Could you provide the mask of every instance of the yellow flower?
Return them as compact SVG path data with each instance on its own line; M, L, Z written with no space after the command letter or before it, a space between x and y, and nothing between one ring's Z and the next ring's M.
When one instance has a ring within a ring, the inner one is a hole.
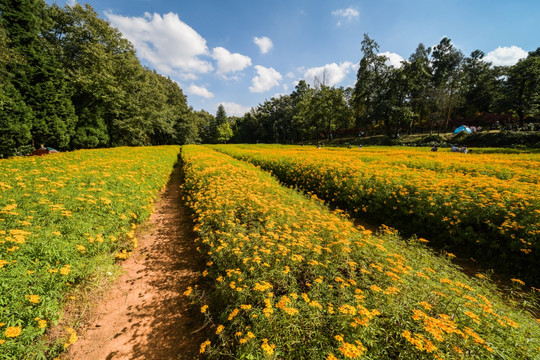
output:
M200 313L205 313L207 311L208 307L208 305L203 305L205 306L202 306L200 310L202 312Z
M30 302L34 304L38 304L40 301L40 299L39 295L26 295L26 296Z
M60 269L60 273L63 275L67 275L72 271L70 267L72 266L68 264L65 265Z
M266 339L261 340L263 341L263 345L262 343L261 347L264 351L270 355L272 355L274 352L275 345L269 345L268 343L268 339L264 338Z
M420 302L419 304L422 306L427 310L431 310L432 309L432 305L424 301Z
M13 338L17 337L21 334L22 330L22 327L18 326L14 327L7 327L4 333L6 338Z
M357 342L357 345L352 344L344 342L343 342L341 347L339 349L340 351L345 357L350 358L357 358L361 356L367 349L359 342Z
M522 280L514 278L512 278L511 281L519 284L523 286L525 285L525 281L524 283Z
M201 344L200 348L200 352L201 354L205 352L207 347L212 343L208 340L207 340Z
M64 348L66 348L73 344L77 342L78 338L74 329L72 328L66 328L66 330L70 335L68 340L65 344L64 342Z
M216 335L218 335L224 330L224 326L223 325L219 325L216 330Z
M238 313L239 311L238 309L234 309L231 313L228 318L229 321L233 319Z

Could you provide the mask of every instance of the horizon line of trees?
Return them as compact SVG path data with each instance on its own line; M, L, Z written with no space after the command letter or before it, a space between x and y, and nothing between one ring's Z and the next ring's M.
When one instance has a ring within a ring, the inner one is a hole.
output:
M347 88L326 85L325 74L312 86L301 80L291 94L269 99L241 117L233 119L233 142L246 142L293 143L303 141L355 136L361 133L373 135L383 134L396 139L403 133L434 132L446 132L462 124L488 127L498 123L509 128L519 128L527 122L538 122L540 118L540 49L529 52L527 57L510 66L494 66L484 59L485 55L481 50L474 50L468 58L445 37L434 48L426 48L421 42L414 53L398 67L390 65L386 56L379 54L379 45L365 33L362 43L363 56L360 62L355 86Z
M175 81L141 65L132 44L87 4L61 7L46 4L44 0L1 0L0 5L0 158L30 152L41 144L63 150L99 147L231 142L240 143L291 143L335 137L382 134L396 138L402 133L446 131L462 123L485 126L497 122L520 125L530 120L537 122L540 117L540 47L512 66L494 66L485 60L483 52L475 49L468 58L445 37L432 49L420 43L414 53L398 67L391 66L384 55L379 55L379 45L365 33L361 44L363 56L359 63L356 86L346 88L327 85L325 73L311 85L301 79L291 94L268 99L241 117L228 117L221 104L215 115L189 107L183 91Z

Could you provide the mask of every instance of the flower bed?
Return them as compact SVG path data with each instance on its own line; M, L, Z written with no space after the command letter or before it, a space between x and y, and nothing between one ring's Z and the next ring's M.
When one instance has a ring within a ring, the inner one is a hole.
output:
M447 259L434 256L422 244L423 239L411 239L409 244L403 243L392 228L385 227L378 236L354 224L340 212L332 212L315 196L310 198L282 186L270 175L253 166L200 146L184 146L182 150L186 200L193 211L199 249L206 258L208 267L203 274L206 280L204 295L198 286L188 288L185 294L201 300L200 310L212 325L215 336L201 344L201 350L208 358L283 359L341 359L365 357L375 359L452 359L533 358L539 355L540 332L537 320L504 304L488 281L479 273L477 280L472 280L455 269Z
M435 153L426 150L390 148L343 149L325 149L279 146L225 146L214 146L214 148L243 160L249 161L272 173L285 184L298 187L312 193L342 209L375 222L391 225L406 234L416 234L441 247L448 247L481 260L487 260L493 266L510 272L531 281L531 285L539 286L540 272L540 185L540 154L505 154L475 155L445 152Z
M166 184L178 154L179 147L156 147L152 148L122 148L95 150L86 150L35 157L0 160L0 359L39 359L51 356L77 339L73 329L67 329L65 344L57 344L58 348L48 348L36 339L61 318L61 310L65 295L77 284L83 281L99 267L118 259L126 258L137 240L133 236L135 227L151 213L153 202L159 192Z

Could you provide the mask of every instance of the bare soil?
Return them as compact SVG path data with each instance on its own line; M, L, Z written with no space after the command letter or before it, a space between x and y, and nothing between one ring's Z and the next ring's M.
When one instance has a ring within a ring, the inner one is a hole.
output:
M162 194L149 221L137 235L139 247L133 251L132 256L123 263L124 274L111 286L109 291L92 308L83 328L78 330L79 340L68 350L67 358L75 360L164 359L194 359L201 345L203 333L196 331L203 326L201 315L190 309L190 301L183 293L187 287L196 283L203 266L201 258L195 250L191 219L187 210L181 203L181 171L178 166L172 174L166 189Z

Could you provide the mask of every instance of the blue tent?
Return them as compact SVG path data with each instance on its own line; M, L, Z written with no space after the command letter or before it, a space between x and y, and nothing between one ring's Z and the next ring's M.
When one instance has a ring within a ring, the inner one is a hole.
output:
M454 130L454 134L457 134L463 131L464 131L468 134L472 133L471 129L468 127L464 125L462 125Z

